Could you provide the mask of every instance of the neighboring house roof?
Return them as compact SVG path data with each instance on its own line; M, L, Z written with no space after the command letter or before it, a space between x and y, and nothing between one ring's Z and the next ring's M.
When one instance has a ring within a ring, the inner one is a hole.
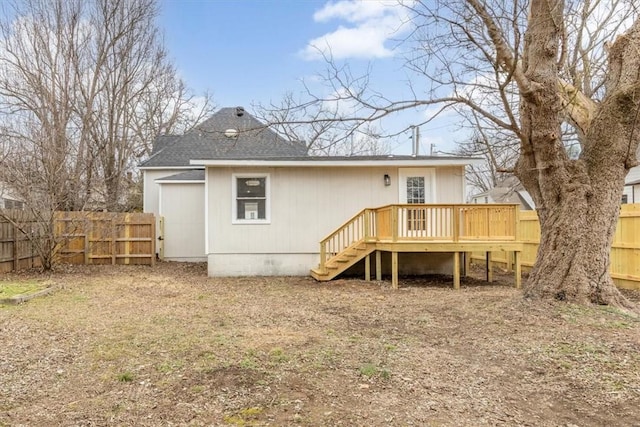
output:
M632 186L640 184L640 180L634 180L636 181L632 181L624 184L626 186Z
M198 170L191 170L184 172L160 178L156 179L155 181L160 183L179 182L204 182L205 178L205 172L202 168Z
M267 126L245 111L240 106L235 108L223 108L192 130L182 135L173 135L161 136L156 139L150 158L142 162L139 167L143 169L161 167L184 167L189 166L192 159L221 159L287 157L302 157L307 155L307 147L301 142L285 140Z
M501 181L493 188L487 191L473 195L472 200L481 197L489 197L495 203L517 203L529 209L535 209L535 204L532 198L520 182L514 175Z

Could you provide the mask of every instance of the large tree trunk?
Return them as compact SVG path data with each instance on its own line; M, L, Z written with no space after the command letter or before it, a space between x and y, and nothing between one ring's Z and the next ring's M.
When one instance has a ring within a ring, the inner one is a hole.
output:
M631 304L619 293L610 276L609 269L610 259L609 255L618 217L624 179L629 168L636 164L635 155L640 137L639 113L640 103L640 23L636 22L630 31L615 42L610 51L610 73L605 100L595 108L593 118L584 123L583 150L578 160L569 159L562 144L560 127L566 108L557 92L558 74L558 48L562 35L563 1L533 0L525 43L524 64L525 75L531 83L531 90L522 92L521 102L522 148L516 171L521 180L536 202L541 228L541 240L537 259L525 288L526 296L533 297L552 298L582 303L608 304L630 308Z

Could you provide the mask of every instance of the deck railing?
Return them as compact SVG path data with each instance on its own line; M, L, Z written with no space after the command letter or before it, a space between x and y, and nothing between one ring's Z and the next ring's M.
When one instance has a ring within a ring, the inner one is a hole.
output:
M389 241L393 242L410 241L429 241L456 242L489 240L490 241L516 241L519 207L513 204L397 204L371 209L365 208L320 242L320 268L324 269L327 263L335 256L346 249L367 242Z
M327 261L349 247L360 242L375 239L376 233L376 219L375 210L366 208L361 211L320 242L320 265L324 266Z

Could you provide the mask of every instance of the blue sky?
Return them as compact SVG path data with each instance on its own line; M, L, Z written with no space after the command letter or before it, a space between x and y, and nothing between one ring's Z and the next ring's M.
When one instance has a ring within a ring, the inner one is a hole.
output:
M219 107L242 105L251 110L251 104L277 102L288 92L299 93L304 89L301 80L308 82L314 90L322 91L321 86L314 86L314 77L325 70L326 64L318 55L318 49L329 46L334 57L342 63L347 63L357 74L368 69L373 70L373 83L377 90L392 97L399 96L406 91L406 75L402 68L402 61L393 49L396 30L402 17L396 8L389 7L390 2L371 0L360 1L348 0L329 1L315 0L160 0L161 12L159 23L171 56L186 84L197 93L207 90L213 93L214 100ZM430 142L436 143L437 149L448 150L454 147L448 134L450 121L439 120L422 128L421 155L428 151ZM392 126L403 127L419 121L424 117L425 112L409 112L394 119ZM406 142L402 137L390 147L395 154L406 154L411 150L407 132Z

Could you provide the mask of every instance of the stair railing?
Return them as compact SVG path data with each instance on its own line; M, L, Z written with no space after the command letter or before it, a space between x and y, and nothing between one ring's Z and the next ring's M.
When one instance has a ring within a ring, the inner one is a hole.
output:
M412 240L441 240L454 242L487 240L498 241L507 241L516 240L519 220L519 207L513 204L493 204L489 205L473 204L460 204L440 205L436 204L416 205L389 205L371 209L363 209L320 242L320 263L319 268L322 273L327 273L327 265L336 256L346 249L362 242L383 241L387 240L392 242Z
M375 215L373 209L366 208L361 211L351 218L332 233L323 239L320 243L320 271L326 274L326 265L331 259L347 248L357 243L370 240L376 237L376 232Z

